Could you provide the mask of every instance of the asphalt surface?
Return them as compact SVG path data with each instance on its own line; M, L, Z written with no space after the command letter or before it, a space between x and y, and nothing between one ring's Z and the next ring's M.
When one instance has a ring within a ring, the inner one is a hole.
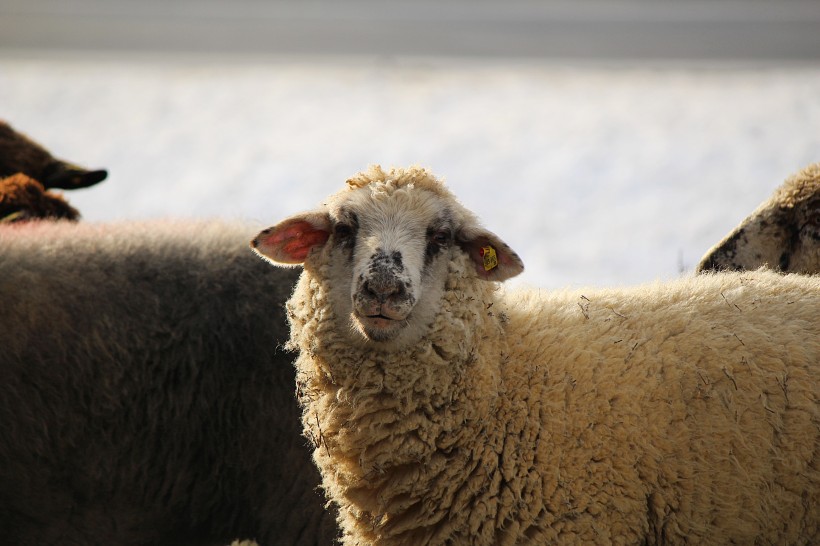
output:
M785 60L812 61L820 59L820 0L691 0L661 1L639 0L516 0L506 1L428 0L276 1L178 0L173 2L154 0L0 0L0 51L39 50L285 54L553 58L576 59L650 59Z

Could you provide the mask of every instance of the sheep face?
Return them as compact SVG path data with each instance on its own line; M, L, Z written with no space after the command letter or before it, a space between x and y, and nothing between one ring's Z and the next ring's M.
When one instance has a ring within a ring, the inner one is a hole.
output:
M454 229L452 214L444 203L429 192L403 188L391 194L364 190L353 192L332 215L334 243L338 244L344 259L334 259L331 263L334 267L333 280L349 287L334 298L336 308L341 310L350 305L349 317L358 334L369 340L380 342L398 341L432 321L435 313L435 303L441 296L449 253L453 245Z
M435 318L445 287L449 261L465 252L476 264L476 276L485 280L500 281L519 273L524 267L515 253L495 235L480 227L474 216L440 185L407 183L402 184L398 176L383 180L377 180L334 194L321 209L292 217L261 233L252 243L253 249L276 265L304 263L307 271L314 271L322 265L326 266L327 289L337 319L347 322L339 325L355 342L377 344L383 348L399 348L414 343L424 335ZM492 252L494 260L488 264L484 256Z
M815 274L820 272L820 195L811 202L806 202L804 209L788 208L776 206L762 210L748 218L702 258L697 268L697 272L728 270L752 270L765 266L778 271L805 274Z
M697 268L698 272L725 270L751 270L764 266L785 272L808 274L820 273L820 162L809 166L791 177L764 203L703 257Z

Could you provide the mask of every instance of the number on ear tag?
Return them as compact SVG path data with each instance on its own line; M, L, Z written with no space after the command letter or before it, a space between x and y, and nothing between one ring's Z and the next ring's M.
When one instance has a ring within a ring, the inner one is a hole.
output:
M489 246L482 247L480 252L483 259L483 263L485 271L489 271L493 269L498 266L498 261L496 252L493 247L488 245Z

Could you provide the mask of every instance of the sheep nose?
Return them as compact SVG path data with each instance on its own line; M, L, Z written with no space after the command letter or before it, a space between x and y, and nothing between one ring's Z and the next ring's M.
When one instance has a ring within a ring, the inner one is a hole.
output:
M401 298L406 295L406 289L403 284L394 278L372 278L366 281L362 286L362 290L367 298L383 303L391 299Z

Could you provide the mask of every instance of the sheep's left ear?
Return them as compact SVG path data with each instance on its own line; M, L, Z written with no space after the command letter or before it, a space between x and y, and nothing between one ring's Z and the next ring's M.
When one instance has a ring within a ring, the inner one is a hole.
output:
M457 241L473 262L480 279L500 282L520 274L524 268L523 263L517 254L503 241L490 231L475 227L461 229L457 236Z
M259 233L251 242L252 249L261 256L275 265L293 265L302 264L313 249L324 245L330 237L330 219L327 213L319 211L306 213L291 217Z

